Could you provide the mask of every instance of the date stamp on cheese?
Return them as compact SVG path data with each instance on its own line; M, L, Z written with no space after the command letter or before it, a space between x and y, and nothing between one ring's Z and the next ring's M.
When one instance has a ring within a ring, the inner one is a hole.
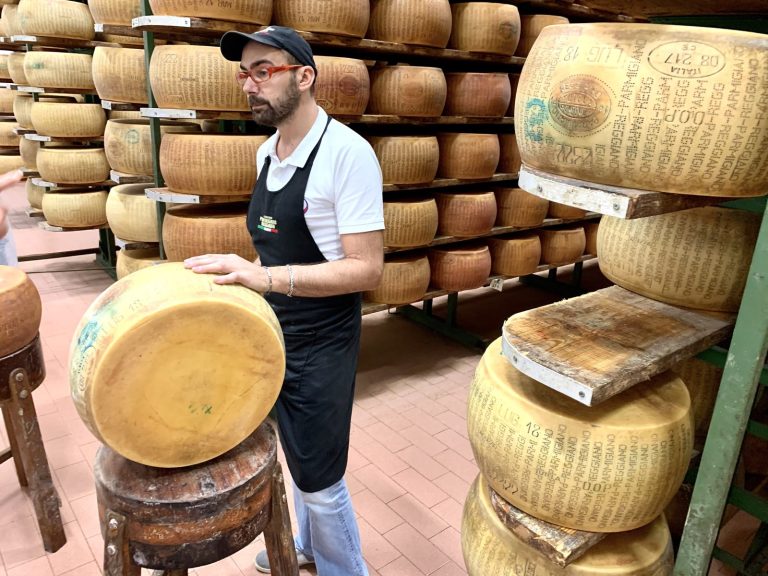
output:
M600 80L590 75L574 75L564 79L555 85L549 97L549 111L551 119L559 126L567 131L568 135L588 135L601 127L609 117L612 105L611 90Z

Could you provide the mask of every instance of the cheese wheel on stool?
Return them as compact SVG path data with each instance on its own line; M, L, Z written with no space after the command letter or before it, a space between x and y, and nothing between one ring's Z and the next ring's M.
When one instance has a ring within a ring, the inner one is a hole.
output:
M19 268L7 266L0 266L0 308L4 312L0 316L0 359L21 349L33 340L38 333L42 312L42 306L40 296L34 284L24 272Z

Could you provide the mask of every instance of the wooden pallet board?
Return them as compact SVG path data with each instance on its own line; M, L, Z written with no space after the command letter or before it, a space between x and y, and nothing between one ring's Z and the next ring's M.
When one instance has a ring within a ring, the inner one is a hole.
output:
M600 533L581 531L558 526L538 519L520 510L502 498L489 485L489 490L491 497L491 503L500 521L518 538L526 544L559 566L564 567L581 557L592 547L605 538L606 533Z
M126 184L135 184L140 183L153 184L155 179L151 176L123 173L114 170L110 170L110 180L119 185Z
M726 199L703 196L695 196L634 189L591 183L555 175L522 165L518 180L518 186L527 192L552 201L598 213L626 219L634 219L720 203Z
M503 352L516 368L533 379L589 406L597 404L653 376L725 339L733 330L736 315L709 312L674 306L646 298L617 286L612 286L588 294L513 315L505 322L503 330Z
M159 202L170 203L195 204L216 204L238 202L245 202L250 200L251 195L223 195L211 196L195 195L175 193L165 186L161 188L145 188L145 195L146 197Z

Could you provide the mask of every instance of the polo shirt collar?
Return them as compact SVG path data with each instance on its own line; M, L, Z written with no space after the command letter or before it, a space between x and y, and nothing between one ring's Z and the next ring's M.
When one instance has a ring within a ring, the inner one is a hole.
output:
M326 112L318 105L318 113L314 124L290 156L286 158L281 162L278 158L276 152L277 143L279 139L279 129L275 136L268 151L272 163L283 165L291 165L300 168L304 167L312 151L322 136L328 117Z

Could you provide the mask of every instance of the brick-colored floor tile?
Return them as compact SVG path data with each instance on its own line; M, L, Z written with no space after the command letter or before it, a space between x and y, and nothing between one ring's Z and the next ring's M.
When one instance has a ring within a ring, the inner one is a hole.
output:
M371 464L356 471L355 474L362 484L378 497L382 502L388 503L406 493L405 489L392 479L391 476L384 472L376 464Z
M102 576L102 570L100 566L94 561L88 563L73 570L59 575L60 576Z
M354 506L356 513L366 520L375 530L382 534L403 523L403 520L396 512L369 490L365 490L355 495L354 502Z
M473 453L468 439L451 429L447 429L436 435L437 439L449 446L465 458L469 460L473 458Z
M416 446L410 446L398 452L398 456L411 466L415 470L430 480L433 480L447 473L447 469L428 454Z
M5 568L9 571L19 566L45 556L42 540L38 529L36 519L31 516L26 516L3 526L0 542L0 552Z
M427 538L431 538L446 528L449 524L438 515L409 494L405 495L391 502L389 506L403 518L407 522L423 535Z
M370 464L370 461L366 457L362 455L360 451L351 446L350 445L348 457L347 471L354 471L358 469L366 466Z
M444 531L429 540L449 557L458 565L463 565L463 557L461 549L461 536L460 531L448 526Z
M8 571L8 576L55 576L47 557L44 556L17 566Z
M447 472L446 474L434 480L436 486L438 486L446 492L446 493L457 501L463 501L468 493L469 492L470 484L452 472Z
M69 500L74 500L84 496L95 492L95 481L90 467L84 460L75 464L58 469L54 471L64 492L64 496Z
M431 508L432 511L444 520L447 524L460 531L463 513L464 499L460 502L458 502L452 498L449 497Z
M45 443L46 455L51 469L56 469L71 465L79 462L84 461L84 456L78 446L74 441L71 435L67 435L51 440Z
M458 565L452 561L444 565L432 574L431 576L467 576L467 572L465 568L464 569L464 564Z
M48 555L48 559L53 569L54 574L58 576L90 562L94 560L92 553L80 527L76 521L63 525L67 539L66 545L54 553Z
M376 440L362 450L363 455L371 462L376 465L381 469L387 471L391 476L408 468L408 464Z
M407 439L383 422L379 422L365 428L366 432L374 438L389 450L395 453L411 445L411 441Z
M424 576L423 572L413 564L404 556L401 556L381 569L379 573L383 576Z
M399 484L425 505L430 508L449 496L440 489L435 487L433 483L413 469L409 468L392 477Z
M475 478L479 472L479 470L473 459L469 460L451 448L443 452L434 456L435 460L439 462L465 481L471 483Z
M446 410L435 417L448 427L461 435L465 438L468 438L468 431L466 418L461 416L450 410Z
M374 569L379 570L401 555L397 548L393 545L370 525L365 520L361 519L358 523L361 537L364 558Z
M69 502L75 516L85 537L89 538L100 533L100 522L97 503L95 494L91 494Z
M428 539L423 536L411 526L407 524L404 524L385 534L387 540L420 570L426 574L430 574L438 569L448 561L449 557L444 553Z
M414 425L401 431L401 434L409 439L414 445L422 450L430 456L434 456L442 452L447 448L445 444L436 439L431 435L425 432L420 428Z

